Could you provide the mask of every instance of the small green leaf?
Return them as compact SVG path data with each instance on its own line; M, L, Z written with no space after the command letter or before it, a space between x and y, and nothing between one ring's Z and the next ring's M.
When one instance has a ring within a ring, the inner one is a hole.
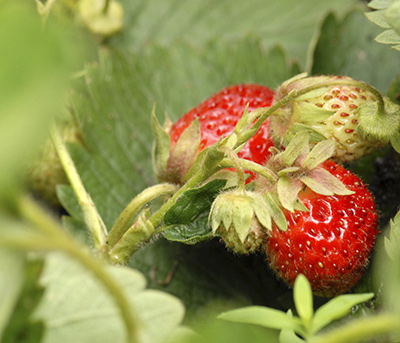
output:
M389 5L395 0L371 0L373 1L369 2L368 7L375 9L381 10L379 9L385 9L389 7Z
M400 44L400 36L396 31L392 29L388 29L379 34L375 39L376 42L384 44Z
M327 303L323 305L315 312L312 323L311 332L314 334L329 324L333 321L341 318L350 312L351 308L356 305L360 303L365 302L371 299L375 295L372 293L366 293L364 294L351 294L341 295L334 298Z
M226 184L226 180L222 180L213 180L198 188L189 190L182 194L175 204L168 210L164 217L165 225L182 224L189 224L204 212L209 210L215 198L221 189L223 189Z
M376 10L378 11L369 12L365 13L366 17L372 22L378 26L386 29L390 29L391 27L386 18L384 14L387 11L383 10Z
M313 297L312 293L311 286L307 279L303 274L299 274L296 279L294 285L294 300L297 311L304 324L307 328L313 316L314 311L313 310Z
M398 34L400 34L400 1L394 1L388 8L385 13L385 16L390 27Z
M248 307L233 310L223 313L218 316L219 319L240 323L244 323L258 325L269 328L278 329L282 329L286 328L291 329L298 333L303 333L299 318L289 317L283 312L275 309L265 307L257 306L250 306Z
M396 216L391 220L390 221L390 228L389 235L384 238L384 244L386 252L390 258L391 260L395 260L397 253L398 245L400 241L400 212L398 212Z
M202 241L208 240L214 237L214 235L208 222L208 214L206 213L201 215L189 224L179 224L173 225L164 231L164 237L170 241L174 241L186 244L192 245Z
M287 328L285 328L281 330L279 337L279 343L303 343L306 342L297 335L296 334L293 329ZM290 309L287 313L287 316L291 318L293 317L292 311Z
M301 123L308 125L318 122L317 123L323 122L332 115L335 111L331 111L320 108L311 103L305 101L299 102L299 98L298 101L294 102L293 109L293 113L296 113L296 116ZM306 93L306 100L313 98L318 95ZM321 95L323 94L328 90L323 87Z

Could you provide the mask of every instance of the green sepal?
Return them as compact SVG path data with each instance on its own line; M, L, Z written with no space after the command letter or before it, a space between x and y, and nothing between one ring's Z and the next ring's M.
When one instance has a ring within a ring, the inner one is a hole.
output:
M326 137L325 136L309 126L305 124L299 123L293 123L293 124L290 129L293 135L299 133L303 131L307 131L310 133L310 137L309 138L311 142L317 142L321 141L326 140Z
M319 165L327 160L334 154L335 150L335 145L334 141L330 140L325 140L316 144L307 156L301 166L306 170L311 171Z
M159 178L164 179L166 171L168 158L170 153L170 137L166 130L162 127L157 118L155 114L155 105L152 110L151 119L151 126L154 138L152 155L153 165L156 174Z
M358 118L359 124L357 130L365 139L376 140L383 142L387 142L394 135L400 131L400 105L393 103L388 97L384 97L384 113L379 112L378 104L375 102L368 102L362 105L358 110L359 120Z
M193 221L188 224L178 224L172 225L164 231L164 236L167 240L172 241L178 242L189 245L193 245L198 243L204 241L211 239L215 236L212 232L211 227L208 220L208 213L203 213Z
M149 210L147 209L141 212L138 216L134 224L127 230L123 236L119 241L109 253L110 258L113 263L120 264L124 264L128 263L131 256L153 237L154 230L154 226L152 224L147 218L149 215Z
M288 166L288 167L292 166L294 162L304 151L308 146L309 144L309 139L310 133L306 131L302 131L295 135L284 151L281 156L281 161L284 166Z
M171 150L170 155L167 162L167 171L168 175L176 175L178 179L175 181L181 181L183 177L189 170L192 166L195 160L198 153L201 139L200 125L197 117L183 132L179 138L175 145Z
M301 181L298 179L293 179L287 176L281 176L277 183L277 193L280 201L283 207L291 212L294 212L294 205L297 199L297 196L303 186Z
M166 225L183 224L188 225L199 216L210 209L213 202L218 193L225 187L227 180L215 179L198 188L191 189L183 193L172 207L168 210L164 216L164 221Z
M333 194L342 195L350 195L355 192L349 190L339 179L323 168L317 167L311 171L308 175L301 177L300 180L312 190L317 193L323 195L335 195Z
M390 27L399 35L400 33L400 20L399 22L400 14L400 1L393 1L391 5L390 5L385 13L385 17Z
M364 13L367 18L373 23L378 26L385 29L389 29L392 27L391 26L387 20L387 19L385 15L386 10L375 10L377 11L373 11L365 13Z
M304 101L300 102L295 102L293 106L293 112L296 116L295 120L302 123L307 125L311 125L317 123L321 123L331 116L335 111L328 110L318 107L311 103ZM327 90L325 88L324 91L321 95Z
M253 202L253 206L254 212L261 225L268 230L272 230L272 223L271 214L270 214L268 205L264 198L260 195L259 200L255 198Z
M301 170L301 168L296 166L290 166L292 167L287 167L279 171L277 174L278 177L284 176L288 174L297 172L297 171Z
M391 136L390 138L390 142L392 146L398 154L399 152L400 154L400 132L397 132L397 133Z
M400 211L399 211L394 218L390 220L390 229L388 235L384 237L384 246L387 254L392 261L394 261L397 255L397 251L400 240Z
M280 230L285 231L287 230L288 226L286 218L280 206L280 203L278 197L272 194L274 193L267 192L265 196L266 202L272 219Z

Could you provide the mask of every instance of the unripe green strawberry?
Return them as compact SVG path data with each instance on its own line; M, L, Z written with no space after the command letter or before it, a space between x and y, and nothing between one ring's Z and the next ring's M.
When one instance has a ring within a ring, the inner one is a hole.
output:
M270 132L276 144L286 146L297 132L308 129L312 131L312 140L331 139L336 143L336 150L333 157L336 161L342 162L355 160L371 152L382 143L375 140L369 140L357 133L359 115L357 110L366 103L378 101L376 96L367 90L355 85L342 85L343 81L356 84L357 82L349 77L341 76L317 76L304 78L295 78L284 83L277 91L276 102L287 96L292 91L299 91L319 83L329 82L334 84L337 80L337 85L318 88L296 98L287 105L279 109L270 118Z
M59 201L56 194L56 186L60 184L68 184L67 178L56 151L53 142L49 139L43 146L36 160L34 160L28 171L28 185L30 189L48 203L55 206L59 206ZM61 134L65 142L82 144L83 140L80 130L75 123L69 123L64 125L61 130Z

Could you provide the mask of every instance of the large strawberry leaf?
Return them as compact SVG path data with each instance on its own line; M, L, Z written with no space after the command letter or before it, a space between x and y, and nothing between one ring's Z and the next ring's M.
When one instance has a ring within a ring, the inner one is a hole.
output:
M150 48L137 55L123 54L113 50L102 53L100 65L86 68L85 83L77 92L73 100L73 109L80 118L88 150L78 146L70 146L70 152L87 189L97 206L107 227L110 228L127 203L141 190L155 182L151 161L152 136L150 125L150 117L153 105L157 103L157 115L165 111L174 120L202 100L229 84L245 82L256 82L268 85L272 88L298 71L297 67L289 64L282 50L276 48L268 53L261 48L258 39L246 39L236 46L211 43L205 49L197 50L184 44L178 45L173 50L156 47ZM63 196L63 202L67 205L68 200ZM228 56L236 56L233 60Z
M365 18L364 14L360 11L352 11L342 20L338 19L335 15L331 14L327 16L321 27L318 40L313 53L313 61L311 71L312 74L333 74L338 75L345 74L357 79L362 80L371 84L385 93L388 89L393 80L394 75L393 70L398 70L399 64L398 53L388 50L385 46L373 43L372 39L379 29Z
M112 40L112 43L126 49L136 49L150 42L156 42L166 46L174 46L176 39L183 40L197 46L202 46L211 40L228 41L235 42L249 33L255 33L262 38L262 45L269 48L277 44L281 45L300 60L304 66L306 60L308 45L321 19L327 12L332 11L343 14L359 2L355 0L318 1L312 0L304 0L297 3L290 0L249 0L242 2L235 2L223 0L211 1L201 1L191 0L183 1L141 0L137 1L123 0L122 2L125 12L124 30Z
M82 266L63 255L57 254L52 254L47 257L45 268L41 276L41 282L46 288L43 298L34 314L34 318L41 320L45 323L46 331L42 342L97 342L124 342L124 330L118 310L101 284L91 275L85 272ZM128 295L129 301L140 323L139 328L139 342L143 343L162 342L180 323L183 317L183 306L179 300L163 292L145 289L146 280L138 271L123 267L108 267L108 271Z

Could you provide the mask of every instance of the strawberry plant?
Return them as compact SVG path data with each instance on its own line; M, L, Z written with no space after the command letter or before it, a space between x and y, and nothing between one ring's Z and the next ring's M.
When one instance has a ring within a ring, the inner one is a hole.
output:
M0 2L0 73L1 95L0 121L2 168L0 176L0 342L145 342L151 343L226 342L399 342L400 306L397 295L400 282L398 191L400 187L400 91L398 41L399 1L303 1L301 6L292 0L274 1L249 0L245 3L201 2L56 0Z

